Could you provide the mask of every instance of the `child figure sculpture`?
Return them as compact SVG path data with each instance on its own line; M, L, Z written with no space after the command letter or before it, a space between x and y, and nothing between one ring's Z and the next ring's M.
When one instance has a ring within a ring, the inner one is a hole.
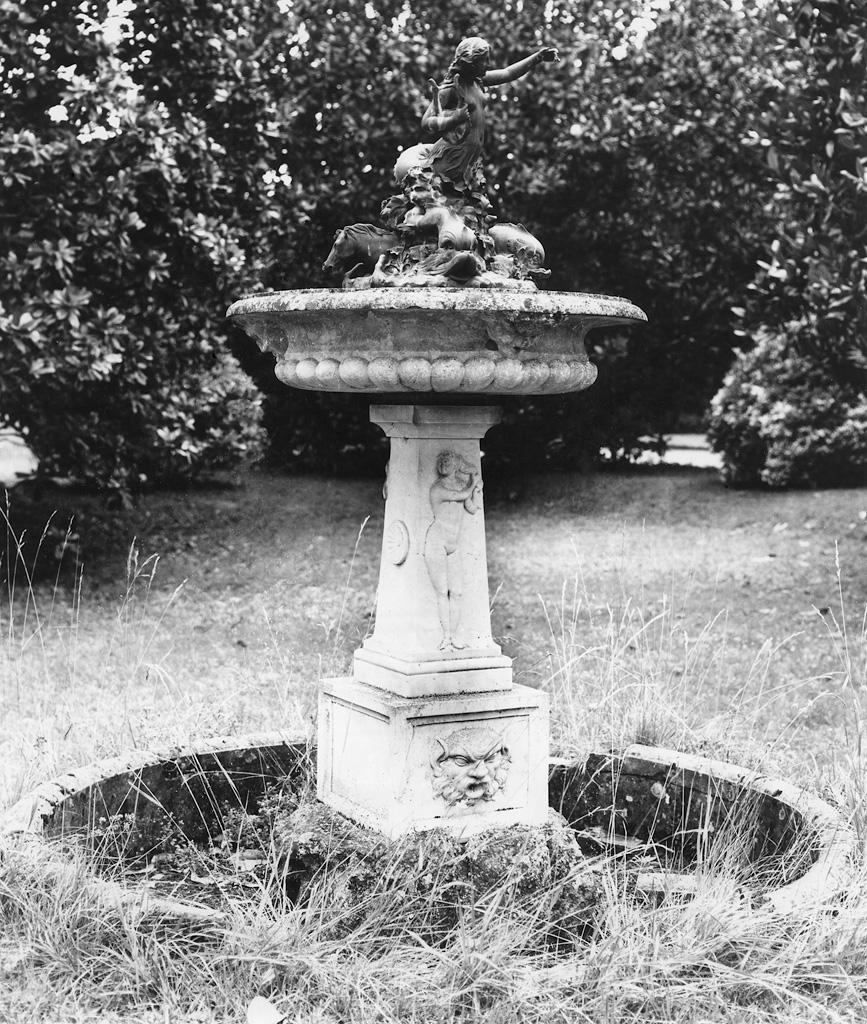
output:
M421 166L430 166L439 177L461 189L477 190L485 184L480 168L485 136L485 87L505 84L524 76L539 63L559 60L558 51L552 47L547 47L503 69L490 69L490 45L481 37L469 37L460 42L443 84L439 85L431 79L432 99L422 119L422 130L440 137L429 151Z
M463 650L468 645L458 638L463 596L463 570L461 546L461 529L465 512L474 515L481 507L482 483L477 472L465 458L453 451L443 451L436 459L437 478L430 488L429 497L434 519L427 531L424 544L424 558L435 593L442 634L440 650Z
M395 165L395 180L403 191L383 202L382 215L387 231L370 225L356 225L339 232L325 267L344 273L344 287L480 287L536 290L532 279L548 275L541 267L545 255L541 244L521 225L496 223L485 190L485 179L481 168L485 134L485 87L506 84L523 76L541 63L560 60L556 49L548 46L505 68L490 69L490 44L477 36L462 40L442 83L430 82L431 99L422 119L423 132L437 141L420 143L404 151ZM373 241L385 238L390 231L397 241L386 252L377 251ZM345 242L348 232L361 241L347 252Z

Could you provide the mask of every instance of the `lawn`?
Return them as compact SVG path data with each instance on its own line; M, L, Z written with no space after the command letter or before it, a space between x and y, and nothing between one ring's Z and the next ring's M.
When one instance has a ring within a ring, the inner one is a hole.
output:
M711 471L666 467L524 478L507 492L490 488L486 508L493 633L514 661L515 680L552 691L554 752L577 756L591 745L641 739L711 752L784 771L833 797L841 771L852 771L866 679L863 616L867 600L867 488L779 494L726 491ZM69 551L58 574L33 572L33 543L7 555L6 566L18 564L0 612L0 694L5 712L0 728L0 800L7 805L38 781L69 767L129 747L182 744L201 736L277 728L308 736L314 725L316 681L322 676L346 672L352 650L370 629L374 608L383 507L380 481L248 474L232 485L144 496L133 509L107 515L96 503L80 500L80 575ZM861 998L849 992L826 1018L811 1001L799 1020L856 1019ZM53 551L63 536L61 510L43 547ZM725 996L715 1019L740 1020ZM671 1019L694 1020L676 999ZM43 494L43 511L70 498ZM76 997L69 1013L85 1013L88 997ZM586 1020L670 1019L590 1015Z
M316 679L342 673L373 620L383 508L380 482L254 474L237 486L147 495L131 510L106 517L97 504L85 505L81 526L82 577L70 570L28 586L21 564L13 592L0 612L5 635L2 697L6 713L0 737L7 800L35 778L105 752L269 725L309 731L314 713ZM825 761L845 737L851 692L843 686L841 616L855 660L867 596L867 489L777 494L725 490L711 471L655 467L635 472L526 477L515 494L491 497L486 513L493 633L513 660L516 681L549 688L571 708L581 703L589 717L612 643L634 664L636 678L662 686L668 699L688 714L690 725L719 739L720 730L746 735L803 759ZM587 722L588 736L602 724Z

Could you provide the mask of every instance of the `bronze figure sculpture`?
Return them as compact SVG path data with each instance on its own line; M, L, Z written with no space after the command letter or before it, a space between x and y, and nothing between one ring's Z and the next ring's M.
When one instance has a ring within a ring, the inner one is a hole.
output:
M504 68L490 69L490 45L478 36L462 39L442 83L430 82L430 102L422 117L422 131L436 141L419 143L401 152L393 171L401 192L382 203L382 217L386 228L358 224L340 231L323 269L342 273L344 288L395 287L475 287L535 290L534 280L548 275L541 265L545 255L542 245L523 225L497 223L486 193L482 162L485 134L485 89L520 79L540 63L559 61L557 49L548 46ZM360 243L349 246L347 232Z
M423 130L439 137L428 153L422 165L432 167L436 174L457 186L481 190L485 183L480 168L484 143L485 121L485 87L505 84L524 76L539 63L559 60L557 49L547 47L503 69L489 69L490 46L483 38L469 37L460 42L443 84L439 85L431 79L432 100L422 119Z

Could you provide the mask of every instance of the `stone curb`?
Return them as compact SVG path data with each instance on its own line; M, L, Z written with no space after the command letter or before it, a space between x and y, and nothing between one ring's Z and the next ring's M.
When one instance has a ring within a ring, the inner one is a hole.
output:
M254 751L267 751L280 763L279 751L284 751L287 769L290 761L297 765L310 747L304 739L277 732L269 732L207 739L186 747L175 747L157 751L141 749L116 757L101 759L40 784L0 816L0 845L11 841L45 844L47 831L51 829L67 801L85 797L95 785L102 783L119 792L137 788L137 777L148 769L154 769L166 764L177 767L180 784L184 784L183 767L188 764L193 771L202 758ZM112 882L94 877L91 883L94 892L111 903L119 903L139 917L171 918L204 925L221 923L227 920L226 914L209 907L153 896L144 889L132 890ZM81 824L82 814L74 815L77 824ZM58 869L64 862L58 857L56 862Z
M630 771L648 761L665 766L668 774L675 773L684 774L692 784L695 776L710 776L724 785L733 785L739 789L769 797L797 813L805 827L815 832L819 851L816 860L803 876L767 894L767 902L777 911L784 914L802 913L826 901L830 894L841 892L853 878L857 837L853 828L831 805L799 786L721 761L700 756L640 745L632 745L623 752L624 771Z
M276 732L213 738L188 746L161 750L136 750L122 756L99 760L41 784L0 816L0 843L21 842L44 843L51 833L61 834L67 818L79 827L95 817L92 787L101 783L100 798L123 802L133 794L147 796L140 783L148 772L156 772L162 780L169 777L178 792L190 788L191 782L206 780L206 768L225 780L235 795L262 788L263 780L280 777L297 769L312 747L306 740ZM796 785L721 761L662 748L632 745L621 754L590 755L607 761L609 767L619 760L616 775L660 780L659 786L679 786L690 791L734 800L746 793L774 801L817 835L817 858L803 876L767 894L767 905L786 916L815 909L840 893L853 878L856 835L844 818L827 803ZM116 883L94 878L93 889L113 903L119 902L141 916L171 918L204 925L225 923L226 914L208 907L151 896L146 890L128 890ZM577 765L552 758L549 792L562 803ZM221 760L234 758L273 765L272 777L255 770L231 779Z

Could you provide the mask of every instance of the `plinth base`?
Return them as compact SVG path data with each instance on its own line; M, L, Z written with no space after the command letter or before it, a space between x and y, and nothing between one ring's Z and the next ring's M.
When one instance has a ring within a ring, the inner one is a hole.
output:
M548 695L523 685L484 694L406 697L348 678L324 680L319 703L317 796L330 806L359 823L394 839L409 832L443 828L458 836L469 836L491 827L517 824L542 825L547 820Z
M354 656L353 671L355 680L407 697L425 696L432 693L452 695L507 690L512 686L511 659L500 654L471 650L436 659L411 661L376 651L371 645L357 649Z

